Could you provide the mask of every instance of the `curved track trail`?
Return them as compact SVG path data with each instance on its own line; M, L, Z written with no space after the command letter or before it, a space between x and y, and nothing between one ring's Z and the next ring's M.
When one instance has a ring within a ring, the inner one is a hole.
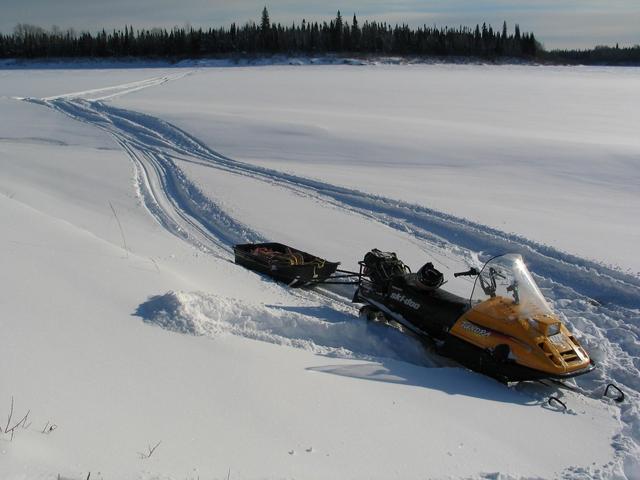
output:
M602 265L555 249L524 238L421 206L370 194L233 160L216 152L178 127L152 116L115 107L100 101L89 101L66 96L46 99L41 102L77 119L97 126L111 133L122 146L127 145L144 156L167 164L167 173L176 171L184 180L183 187L187 188L186 179L174 160L187 161L268 182L303 194L320 198L324 201L410 234L436 248L456 249L458 254L464 255L465 251L482 253L487 256L506 251L522 253L531 269L538 275L570 288L582 295L604 304L610 303L635 309L640 308L640 278L617 271ZM223 237L225 231L217 231ZM201 215L200 221L207 221Z
M187 241L200 250L219 256L228 251L231 244L244 241L248 242L263 240L260 236L244 225L227 215L215 202L210 199L192 182L188 178L175 162L176 157L158 148L150 148L149 141L136 125L125 118L121 118L105 115L95 108L99 103L86 100L57 98L40 100L29 99L31 102L43 104L79 120L92 124L110 133L132 160L135 170L135 182L138 194L147 209L162 226L175 235Z
M628 450L634 448L632 439L640 439L640 411L637 401L640 395L640 279L602 265L527 239L424 207L237 161L218 153L185 131L161 119L145 114L115 107L104 100L180 78L187 74L178 74L113 87L41 99L25 99L54 109L80 121L96 126L111 134L130 157L135 167L138 194L148 210L164 228L202 250L229 259L231 244L264 240L259 233L226 213L217 203L202 192L179 167L179 162L190 162L268 183L324 202L411 235L428 249L471 260L507 251L521 253L547 295L560 309L601 366L597 373L575 381L584 389L598 392L610 378L624 388L631 398L621 408L627 436L620 440Z

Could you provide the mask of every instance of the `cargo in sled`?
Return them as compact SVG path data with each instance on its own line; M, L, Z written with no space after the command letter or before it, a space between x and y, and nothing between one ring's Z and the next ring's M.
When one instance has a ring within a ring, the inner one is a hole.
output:
M340 263L328 261L324 259L299 250L280 243L254 243L234 245L235 263L257 272L262 273L287 284L292 287L300 287L324 282L335 273Z

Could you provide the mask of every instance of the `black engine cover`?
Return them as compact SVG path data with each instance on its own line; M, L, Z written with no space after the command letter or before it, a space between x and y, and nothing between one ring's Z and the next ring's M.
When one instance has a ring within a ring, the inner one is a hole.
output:
M431 290L419 290L407 284L403 276L399 276L392 279L387 286L380 287L371 282L363 281L356 292L353 302L360 303L368 303L396 315L401 316L404 321L399 321L408 327L418 331L426 333L436 338L442 338L468 308L469 300L439 289Z

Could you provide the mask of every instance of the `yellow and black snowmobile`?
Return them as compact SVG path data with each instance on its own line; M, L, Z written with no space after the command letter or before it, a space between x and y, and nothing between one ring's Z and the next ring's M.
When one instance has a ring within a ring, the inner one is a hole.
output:
M480 270L474 268L453 275L474 277L472 292L469 298L460 297L440 288L444 282L442 274L429 263L413 274L394 254L373 249L360 263L361 277L353 302L366 304L361 308L361 314L370 320L393 320L418 335L432 340L437 352L453 359L467 367L505 382L547 379L563 379L587 373L596 366L588 354L547 303L520 255L510 254L497 256L487 261Z

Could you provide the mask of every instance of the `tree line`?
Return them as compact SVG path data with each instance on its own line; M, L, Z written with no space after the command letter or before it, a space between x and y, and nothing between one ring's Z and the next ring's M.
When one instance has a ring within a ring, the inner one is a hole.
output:
M505 21L501 30L494 30L492 26L484 24L473 27L460 26L456 28L428 26L413 28L406 24L392 25L385 22L364 21L361 26L355 14L350 21L344 19L339 11L334 19L328 22L308 22L304 20L287 26L270 22L268 10L264 7L259 25L252 21L240 26L233 23L227 27L205 29L186 27L139 29L135 30L130 26L108 32L104 30L97 33L65 31L55 28L48 31L36 26L21 24L17 25L12 34L0 34L0 58L95 57L99 58L122 57L196 58L222 54L310 54L339 53L401 55L468 56L483 57L535 57L541 49L533 33L522 33L518 25L510 33Z
M615 47L605 46L597 46L593 49L573 50L563 50L541 51L539 55L541 59L554 63L584 64L593 65L640 65L640 45L636 45L632 47L620 47L617 43Z

